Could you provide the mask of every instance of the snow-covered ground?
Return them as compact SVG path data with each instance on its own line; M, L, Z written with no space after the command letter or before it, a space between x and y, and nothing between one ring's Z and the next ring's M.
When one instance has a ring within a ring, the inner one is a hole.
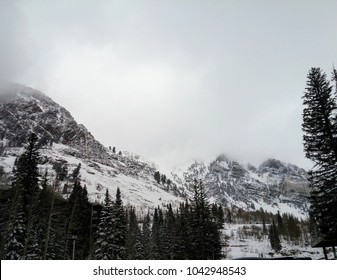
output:
M270 242L267 235L263 235L259 238L252 236L248 238L242 238L239 233L244 227L249 232L253 225L251 224L233 224L225 223L225 227L223 233L229 237L228 242L229 246L226 248L227 254L227 259L243 258L248 257L268 258L277 257L283 257L287 256L297 258L302 258L321 259L325 257L321 248L312 248L310 244L302 245L295 245L281 238L282 249L280 253L276 255L271 247ZM330 255L329 253L329 258L333 258L332 252ZM262 225L257 224L256 226L262 228Z

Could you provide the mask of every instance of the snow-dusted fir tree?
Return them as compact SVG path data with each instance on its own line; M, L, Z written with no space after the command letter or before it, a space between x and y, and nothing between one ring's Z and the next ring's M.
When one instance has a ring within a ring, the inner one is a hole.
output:
M143 252L144 250L142 240L142 234L138 224L137 218L134 207L131 207L128 212L128 221L127 225L126 242L126 248L127 258L130 259L143 259L144 257Z
M151 249L150 245L151 239L151 222L150 215L148 212L143 221L142 228L142 235L141 242L143 245L143 251L142 256L143 254L143 259L150 259L151 253Z
M18 260L24 258L24 248L26 232L26 227L24 219L24 214L22 202L21 192L19 191L14 194L10 213L10 217L7 229L5 244L5 258L11 260Z
M126 259L125 239L126 235L126 222L125 211L123 205L123 203L121 197L121 193L119 188L117 188L116 197L116 199L113 205L112 213L113 225L113 259Z
M277 223L278 231L280 235L285 235L285 229L282 216L281 215L279 211L277 213Z
M88 257L90 244L89 235L90 237L90 230L91 208L88 199L88 195L85 185L83 188L79 180L74 182L74 186L71 195L70 195L66 211L66 236L64 255L64 259L70 259L75 251L74 259L85 259ZM76 240L76 249L73 253L72 247L70 242L71 242L73 235Z
M13 184L17 187L22 189L23 203L24 210L27 215L27 222L29 222L32 215L33 207L33 201L39 189L39 174L38 165L40 156L39 151L38 142L38 138L35 134L31 134L26 145L25 146L25 150L15 163Z
M42 243L40 243L41 241L38 236L37 230L33 227L29 229L30 231L30 235L29 233L30 239L30 241L28 245L27 243L27 248L26 259L29 260L36 260L41 259L42 255Z
M151 250L150 255L150 259L161 260L159 259L164 259L164 253L165 255L164 248L164 241L162 237L162 233L164 229L163 220L163 216L162 211L159 207L155 209L153 217L153 221L151 229L151 237L150 246Z
M274 251L278 253L280 250L281 252L282 247L278 232L277 228L275 224L274 220L273 220L269 230L269 238L271 246Z
M336 97L332 93L333 88L320 68L311 68L307 77L307 85L305 93L303 97L303 121L302 128L304 133L303 137L304 141L304 148L307 158L311 160L315 163L314 169L309 172L309 180L311 188L311 211L322 233L333 238L337 236L337 139L337 134L336 109L337 111ZM336 83L336 79L337 75L335 69L332 76Z
M101 213L100 217L100 221L98 227L96 235L95 250L95 259L102 260L109 260L113 259L113 240L114 236L113 227L112 213L113 205L109 193L108 188L106 191L104 203Z
M10 218L8 222L8 228L13 228L12 232L8 232L7 240L11 240L11 245L6 247L7 253L9 247L13 248L13 246L18 249L23 245L23 251L17 252L23 260L29 255L29 251L34 251L34 257L36 257L35 251L39 246L36 239L36 232L34 226L37 217L34 214L34 208L39 189L39 172L38 170L39 156L38 137L32 132L25 146L24 152L21 155L15 162L13 171L14 175L12 193L12 203L10 213ZM15 254L14 253L13 249L11 249L11 255Z
M193 231L191 224L190 206L186 200L186 203L181 203L176 213L177 220L176 223L177 227L176 232L177 235L176 240L176 244L175 259L183 260L184 259L194 259L193 255L194 255L192 243L192 239Z
M194 195L191 201L191 226L193 230L190 237L193 245L193 254L191 257L194 259L219 259L221 256L221 246L220 235L219 231L217 227L217 223L212 218L210 205L207 199L204 190L203 184L201 180L195 180L192 186L194 191Z
M170 205L169 203L168 208L168 209L165 214L164 226L165 232L165 237L164 248L166 256L166 259L173 259L175 258L175 254L177 250L177 227L176 218L173 212L171 203Z

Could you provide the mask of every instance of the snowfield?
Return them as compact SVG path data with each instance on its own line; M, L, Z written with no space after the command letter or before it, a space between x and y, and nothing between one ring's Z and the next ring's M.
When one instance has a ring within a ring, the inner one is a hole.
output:
M252 236L249 238L244 238L240 237L240 231L244 228L249 232L252 227L252 224L233 224L225 223L225 227L223 231L223 234L229 237L228 241L229 245L226 249L227 255L226 259L231 259L249 257L267 258L280 257L285 257L287 256L297 258L302 258L321 259L325 257L321 248L312 248L310 244L300 245L293 244L290 242L281 238L282 249L279 254L275 254L271 247L268 235L264 235L259 239ZM262 224L255 224L254 226L262 228ZM332 252L329 257L332 258Z

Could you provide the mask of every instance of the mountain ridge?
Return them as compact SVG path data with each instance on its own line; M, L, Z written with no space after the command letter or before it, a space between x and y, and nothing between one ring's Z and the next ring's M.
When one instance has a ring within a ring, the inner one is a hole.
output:
M260 207L269 211L290 211L303 218L307 217L308 203L306 196L308 192L305 170L291 164L287 164L275 159L266 160L257 167L232 160L224 155L220 155L214 160L209 163L205 162L196 162L180 172L173 172L166 177L171 180L169 185L168 181L157 183L153 176L157 169L155 165L145 161L138 155L128 152L118 154L113 152L99 142L95 138L84 125L78 124L68 111L43 93L27 87L16 85L10 91L0 94L0 145L5 146L7 151L5 155L0 155L0 163L9 173L14 161L14 157L19 155L20 149L30 133L34 132L39 136L44 164L40 167L52 170L51 175L56 176L54 165L63 165L72 170L81 162L81 176L83 183L87 185L91 200L100 201L106 188L114 190L119 186L124 194L127 203L133 203L144 208L171 203L176 204L190 197L192 193L190 187L193 180L197 178L203 180L207 194L211 202L219 203L227 207L238 206L250 211ZM63 187L70 182L61 182L61 191L64 192Z

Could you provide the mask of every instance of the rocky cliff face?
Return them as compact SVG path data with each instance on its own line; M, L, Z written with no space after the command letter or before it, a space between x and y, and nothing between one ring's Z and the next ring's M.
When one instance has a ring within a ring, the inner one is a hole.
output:
M287 164L275 159L269 159L264 162L257 168L249 164L245 165L235 161L229 160L225 155L221 155L209 164L194 162L180 178L181 183L188 186L193 178L198 178L204 181L207 193L211 200L226 206L236 206L248 210L262 209L273 212L290 212L298 216L305 218L308 212L308 199L309 191L306 171L292 164Z
M104 197L105 189L111 189L110 193L114 193L117 187L121 189L124 200L128 203L142 207L153 207L170 203L175 204L188 198L192 193L190 186L195 178L203 180L207 194L211 201L223 204L225 206L235 206L250 210L262 208L269 211L291 212L298 216L306 217L308 207L308 187L305 170L291 164L286 164L274 159L270 159L264 162L258 167L243 164L230 160L223 154L210 163L195 162L179 174L172 173L168 178L171 184L156 183L153 176L157 168L153 163L148 162L136 155L125 151L120 155L114 153L99 143L89 131L82 125L77 123L69 112L44 94L31 88L18 85L13 85L0 93L0 164L7 173L11 171L16 157L20 154L23 145L31 132L36 133L40 139L42 160L40 168L42 173L47 168L51 178L55 178L57 169L66 170L65 175L60 184L59 189L66 196L69 191L67 186L71 185L71 172L81 163L81 180L87 187L92 200L100 200Z
M77 123L68 111L56 103L46 95L34 89L18 85L13 85L0 93L0 164L6 172L11 172L16 157L20 155L22 148L30 133L33 132L38 135L41 148L41 173L47 169L52 181L60 170L65 174L60 182L59 191L67 196L71 190L71 172L81 163L81 181L88 189L91 199L99 201L103 199L105 191L108 187L111 194L115 193L117 186L121 189L125 202L138 206L147 207L182 201L181 197L185 196L183 189L176 186L173 181L170 189L155 181L153 175L156 170L155 165L134 154L127 152L119 154L113 152L99 143L89 131L82 125Z
M6 145L10 147L19 147L23 145L31 132L35 133L39 136L41 145L50 145L53 143L60 143L77 149L81 156L96 160L104 164L108 164L108 155L106 150L90 133L83 125L78 124L67 110L60 106L44 94L36 90L18 85L13 85L0 95L0 140L6 140Z

